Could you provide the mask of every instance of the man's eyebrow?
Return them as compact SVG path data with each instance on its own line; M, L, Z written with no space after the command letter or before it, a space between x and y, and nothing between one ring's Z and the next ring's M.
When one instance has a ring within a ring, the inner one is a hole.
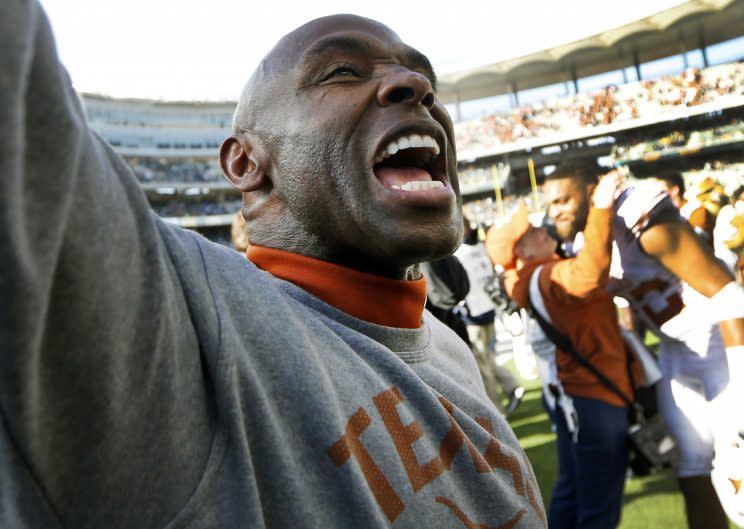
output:
M312 45L305 53L305 57L313 57L334 50L354 53L362 55L370 55L372 50L371 44L353 37L343 36L332 36L320 40Z
M325 53L331 51L337 51L367 56L371 56L373 52L373 47L371 43L354 37L346 36L332 36L320 40L312 45L304 54L304 58L311 58ZM405 47L402 53L406 66L411 66L416 69L421 71L429 80L432 85L433 90L437 92L437 78L433 68L430 62L426 56L420 52L410 47Z

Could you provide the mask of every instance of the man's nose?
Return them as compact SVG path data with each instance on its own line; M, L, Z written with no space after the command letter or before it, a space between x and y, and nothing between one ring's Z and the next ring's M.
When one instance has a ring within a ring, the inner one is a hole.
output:
M401 103L413 105L420 104L429 109L433 107L435 99L434 93L431 82L426 76L402 66L393 66L389 72L385 75L378 89L377 99L380 105L385 107Z

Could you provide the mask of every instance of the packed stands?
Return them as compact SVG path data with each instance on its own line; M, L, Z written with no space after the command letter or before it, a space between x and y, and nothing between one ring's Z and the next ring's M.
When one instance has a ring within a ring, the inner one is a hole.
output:
M241 202L238 198L231 200L200 200L196 201L182 200L172 200L161 203L153 203L152 207L160 216L167 217L201 216L224 215L232 215L240 208Z
M500 145L511 144L534 138L547 138L554 135L589 129L599 126L659 115L680 106L689 107L733 97L744 97L744 62L711 67L703 70L689 69L678 75L608 87L596 92L585 93L528 106L518 107L509 112L492 114L476 120L456 124L456 139L459 153L473 152L484 156Z
M635 143L628 145L614 147L612 156L617 163L627 163L640 160L649 162L658 160L663 156L669 156L686 152L697 152L703 149L708 149L725 146L729 144L744 144L744 121L736 119L733 123L701 130L686 131L680 130L674 130L661 138L647 139L642 139Z
M139 181L146 183L155 182L159 183L172 182L185 182L189 183L210 182L222 182L223 178L221 170L216 159L206 160L163 158L125 158L132 168Z

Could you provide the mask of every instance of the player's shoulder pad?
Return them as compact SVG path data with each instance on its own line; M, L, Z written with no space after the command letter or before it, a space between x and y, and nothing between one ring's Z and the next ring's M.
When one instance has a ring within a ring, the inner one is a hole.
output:
M671 200L662 183L650 179L637 181L632 186L625 189L616 200L614 208L615 223L620 224L637 236L645 229L654 224L654 219L662 214L666 216L671 213L679 215L678 211Z

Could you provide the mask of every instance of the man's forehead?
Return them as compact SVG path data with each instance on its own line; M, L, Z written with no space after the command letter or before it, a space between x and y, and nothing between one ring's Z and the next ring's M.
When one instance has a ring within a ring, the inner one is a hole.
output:
M334 15L312 20L281 38L271 55L279 55L289 58L298 59L308 50L325 40L336 38L344 38L360 40L373 40L388 44L402 44L399 37L388 27L377 21L354 15Z

